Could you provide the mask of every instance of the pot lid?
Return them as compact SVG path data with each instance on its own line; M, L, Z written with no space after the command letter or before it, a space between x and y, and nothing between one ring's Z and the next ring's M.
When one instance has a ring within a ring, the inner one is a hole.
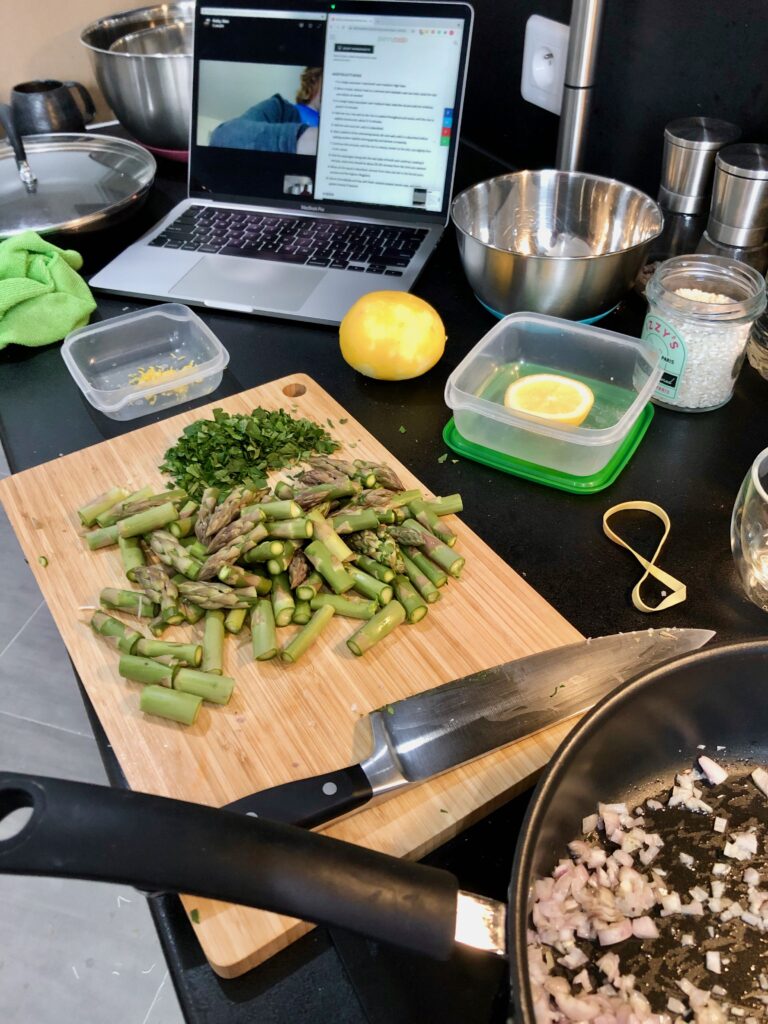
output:
M57 133L25 136L23 141L29 164L37 179L36 191L29 193L20 180L12 147L6 142L0 143L0 238L26 230L48 233L55 231L85 231L104 226L112 217L143 195L155 179L156 163L151 154L135 143L112 136L84 134Z
M704 151L717 150L724 146L734 142L740 137L741 131L737 125L720 119L698 116L674 120L666 125L664 133L667 140L674 145L684 148Z
M716 160L717 167L726 173L745 178L764 180L768 180L768 145L756 143L744 143L725 148L718 153Z

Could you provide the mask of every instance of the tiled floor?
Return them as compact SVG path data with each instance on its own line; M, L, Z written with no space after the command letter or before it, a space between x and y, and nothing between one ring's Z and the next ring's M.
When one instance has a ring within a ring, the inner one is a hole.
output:
M144 898L131 888L73 881L0 875L0 1020L5 1024L56 1024L73 1021L84 1024L179 1024L183 1019ZM0 769L37 773L103 784L106 778L65 649L0 504ZM0 447L0 478L9 472Z

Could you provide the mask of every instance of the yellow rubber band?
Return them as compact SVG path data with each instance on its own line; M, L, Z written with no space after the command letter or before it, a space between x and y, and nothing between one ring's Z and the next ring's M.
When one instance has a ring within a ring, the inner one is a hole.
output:
M631 501L614 505L603 514L603 531L610 540L629 551L646 570L633 589L631 594L633 605L637 610L647 613L658 612L684 602L687 596L686 585L658 567L655 563L667 539L671 525L670 518L664 509L652 502L640 501ZM655 515L663 524L664 532L650 561L636 551L625 541L614 532L609 525L609 520L614 514L628 510L644 511ZM650 575L671 591L654 608L644 602L640 593L642 586Z

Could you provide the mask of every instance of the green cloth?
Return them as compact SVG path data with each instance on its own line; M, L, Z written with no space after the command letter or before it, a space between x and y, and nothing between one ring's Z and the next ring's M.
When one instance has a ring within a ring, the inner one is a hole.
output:
M39 347L62 339L73 329L87 324L96 304L89 287L77 272L82 265L82 256L73 250L64 250L46 241L33 231L25 231L0 242L0 349L11 343Z

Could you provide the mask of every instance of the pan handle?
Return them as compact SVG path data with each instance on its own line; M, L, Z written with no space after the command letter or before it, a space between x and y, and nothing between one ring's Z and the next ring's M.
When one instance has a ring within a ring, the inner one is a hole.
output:
M398 859L291 826L213 808L125 790L0 771L0 822L14 811L28 806L32 815L18 833L0 841L0 873L69 877L124 883L145 890L167 890L248 905L338 927L439 959L447 959L453 950L459 885L449 872Z
M20 178L28 193L34 193L37 189L37 179L29 165L21 136L15 126L12 110L8 104L0 103L0 124L5 130L8 142L13 150Z

